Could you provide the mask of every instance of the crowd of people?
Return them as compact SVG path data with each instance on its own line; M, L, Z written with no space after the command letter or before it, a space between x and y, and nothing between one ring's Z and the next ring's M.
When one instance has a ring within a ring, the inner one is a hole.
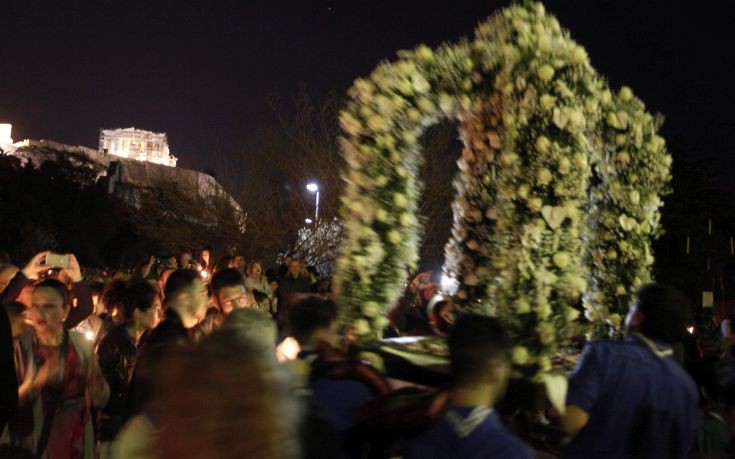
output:
M19 269L0 256L0 365L0 457L64 459L113 458L444 458L522 458L555 456L508 422L500 403L512 374L511 355L514 342L497 319L469 314L457 315L450 298L439 295L430 273L420 273L406 287L406 296L392 309L386 336L431 335L447 337L451 383L438 388L395 383L373 350L352 343L331 293L330 281L294 258L266 270L261 262L234 255L214 263L207 248L196 256L152 257L132 271L83 270L74 255L41 252ZM626 319L626 340L587 343L569 380L565 409L540 406L543 421L561 433L556 452L570 458L644 458L732 457L735 420L735 319L722 318L719 331L714 316L702 316L691 326L688 301L674 289L651 283L640 289Z

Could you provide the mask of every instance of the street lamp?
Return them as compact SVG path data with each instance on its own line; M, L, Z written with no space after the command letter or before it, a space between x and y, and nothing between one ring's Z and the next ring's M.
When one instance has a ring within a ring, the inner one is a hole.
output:
M311 193L315 193L315 214L314 221L317 221L318 219L319 203L319 199L320 195L319 188L317 184L313 182L306 184L306 189Z
M306 218L305 220L305 224L308 224L306 225L313 223L313 220L309 218Z

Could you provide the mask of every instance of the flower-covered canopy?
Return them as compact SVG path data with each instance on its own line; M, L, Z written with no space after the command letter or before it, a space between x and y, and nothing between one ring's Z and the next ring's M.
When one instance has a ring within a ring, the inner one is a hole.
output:
M398 61L380 64L367 79L358 79L349 91L350 99L340 118L344 133L340 141L348 166L343 176L347 184L343 199L346 236L337 267L337 293L345 318L363 340L376 340L387 323L384 312L401 297L408 269L416 269L422 224L416 209L422 186L417 177L422 159L419 140L425 129L443 119L457 120L464 145L457 175L452 235L446 249L445 274L458 281L454 299L463 309L501 317L520 342L513 352L514 363L528 375L539 375L549 370L557 346L580 316L576 305L583 296L587 319L596 323L598 332L614 332L636 286L650 278L651 236L658 233L660 196L668 188L670 161L663 140L655 134L660 123L645 111L642 103L625 87L614 95L591 66L587 54L539 3L507 7L477 27L475 39L433 50L425 46L399 53Z

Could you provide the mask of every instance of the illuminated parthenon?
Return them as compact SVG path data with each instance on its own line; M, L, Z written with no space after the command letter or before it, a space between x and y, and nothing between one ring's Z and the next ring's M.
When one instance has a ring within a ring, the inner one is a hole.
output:
M166 133L158 133L134 128L134 126L129 128L107 129L100 129L99 148L100 152L131 159L150 162L167 166L176 167L177 158L170 154Z

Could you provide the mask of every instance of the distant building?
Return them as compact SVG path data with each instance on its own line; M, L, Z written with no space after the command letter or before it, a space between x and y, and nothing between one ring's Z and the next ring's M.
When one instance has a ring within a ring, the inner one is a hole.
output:
M11 137L12 129L12 124L0 123L0 145L6 145L13 144L13 141Z
M176 166L177 158L170 154L167 138L166 134L131 128L105 129L100 129L99 148L100 153L105 153L123 158L149 162L172 167Z

